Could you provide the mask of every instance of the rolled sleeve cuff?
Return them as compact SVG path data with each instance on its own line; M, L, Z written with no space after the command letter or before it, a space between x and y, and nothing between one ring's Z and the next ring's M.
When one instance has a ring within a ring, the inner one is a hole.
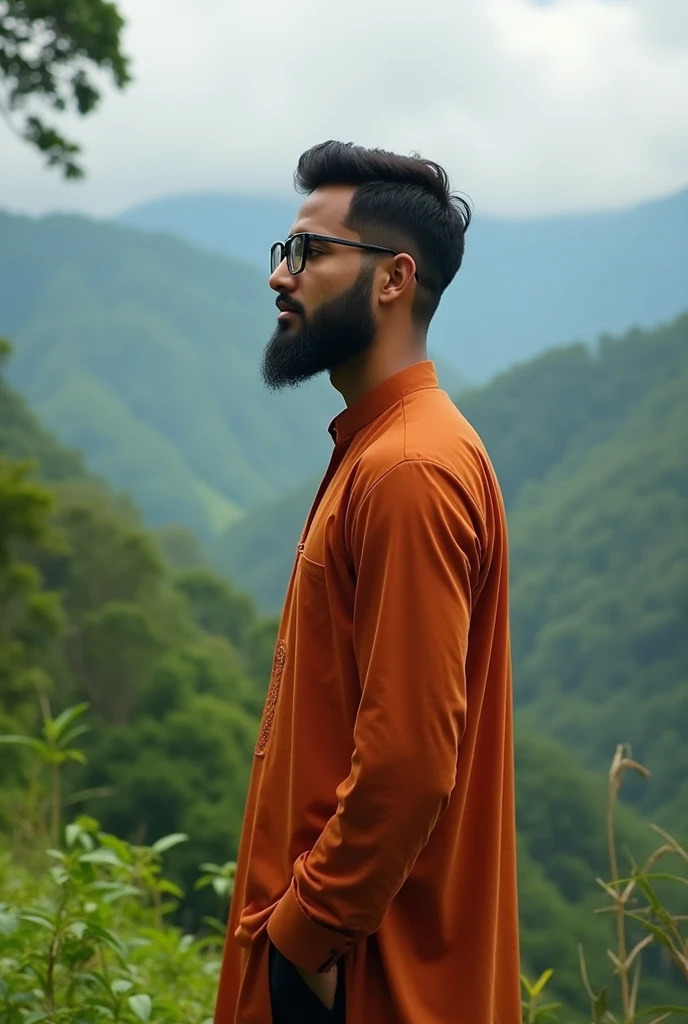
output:
M271 916L267 926L267 932L272 942L286 958L305 971L323 973L331 969L350 947L354 945L354 939L342 933L316 923L306 915L298 902L292 885L277 905Z

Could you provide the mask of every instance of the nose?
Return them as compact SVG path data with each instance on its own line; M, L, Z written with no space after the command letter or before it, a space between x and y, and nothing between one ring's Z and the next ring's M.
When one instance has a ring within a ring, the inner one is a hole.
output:
M296 286L296 278L288 271L287 261L285 257L269 278L269 287L276 292L280 292L289 293L294 291Z

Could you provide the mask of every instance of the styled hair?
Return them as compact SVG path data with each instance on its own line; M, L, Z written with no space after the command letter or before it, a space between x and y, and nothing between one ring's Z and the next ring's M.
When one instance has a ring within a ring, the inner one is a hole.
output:
M402 156L378 148L372 149L331 140L312 147L301 155L294 177L298 192L310 194L318 188L331 185L347 185L356 187L345 224L357 232L364 241L408 252L417 264L418 284L414 315L421 323L429 323L444 291L459 270L464 252L464 236L471 220L471 210L467 201L451 192L448 176L440 165L417 155Z

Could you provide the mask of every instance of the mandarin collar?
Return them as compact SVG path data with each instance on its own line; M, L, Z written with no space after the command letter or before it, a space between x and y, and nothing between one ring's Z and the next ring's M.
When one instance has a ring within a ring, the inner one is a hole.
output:
M328 430L335 443L347 440L409 394L421 390L438 387L438 380L434 364L431 360L425 360L407 367L386 379L336 416L330 424Z

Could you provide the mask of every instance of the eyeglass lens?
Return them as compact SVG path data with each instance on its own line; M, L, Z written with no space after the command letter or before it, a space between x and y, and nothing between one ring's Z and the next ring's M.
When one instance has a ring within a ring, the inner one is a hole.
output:
M283 243L279 242L275 242L271 248L270 257L270 267L271 273L275 272L284 258L285 252Z
M305 260L305 253L306 247L304 235L295 235L290 238L286 244L280 242L274 243L271 249L271 256L270 260L271 272L274 273L282 262L286 254L289 272L292 274L300 273L303 268Z
M297 234L292 237L289 244L288 261L288 266L291 274L298 274L303 268L305 252L305 240L303 235Z

